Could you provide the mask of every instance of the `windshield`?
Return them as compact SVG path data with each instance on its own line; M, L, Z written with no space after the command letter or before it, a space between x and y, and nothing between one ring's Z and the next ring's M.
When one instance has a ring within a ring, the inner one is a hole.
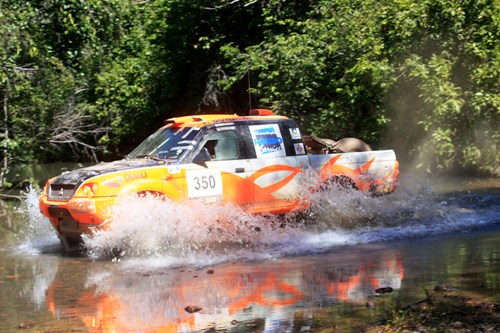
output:
M160 129L151 135L128 155L129 158L142 158L147 157L163 159L178 159L185 151L193 149L194 143L193 139L199 131L199 128L185 127L167 127Z

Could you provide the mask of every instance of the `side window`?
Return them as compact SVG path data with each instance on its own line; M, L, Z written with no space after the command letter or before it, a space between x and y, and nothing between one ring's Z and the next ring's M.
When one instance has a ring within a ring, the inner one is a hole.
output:
M289 120L280 124L280 128L282 132L285 143L286 150L287 152L287 156L305 155L306 153L305 147L303 141L300 131L295 122Z
M240 152L237 135L231 131L223 131L210 134L205 138L205 142L203 147L207 149L211 157L211 161L217 161L238 159L240 156Z

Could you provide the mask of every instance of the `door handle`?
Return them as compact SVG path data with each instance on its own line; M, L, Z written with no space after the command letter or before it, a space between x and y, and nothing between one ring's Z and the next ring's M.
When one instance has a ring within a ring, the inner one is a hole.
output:
M235 168L235 173L241 173L245 172L245 168L240 168L242 167L238 168Z

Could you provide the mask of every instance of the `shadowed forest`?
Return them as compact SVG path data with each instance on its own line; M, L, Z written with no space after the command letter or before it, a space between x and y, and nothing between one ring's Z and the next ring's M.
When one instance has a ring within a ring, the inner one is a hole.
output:
M101 161L123 156L170 117L188 114L211 113L229 113L246 114L250 108L269 108L298 122L304 132L334 139L357 137L371 144L373 148L393 148L402 162L427 172L440 173L498 174L500 135L500 2L493 0L422 0L418 1L342 0L38 0L29 1L0 0L0 99L3 117L0 136L2 152L1 180L12 165L61 161Z

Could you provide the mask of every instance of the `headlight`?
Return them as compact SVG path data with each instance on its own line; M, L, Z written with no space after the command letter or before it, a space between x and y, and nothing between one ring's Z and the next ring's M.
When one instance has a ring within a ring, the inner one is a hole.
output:
M81 194L83 195L81 196L91 197L95 196L97 194L98 184L96 183L87 183L82 186L82 188L78 191L80 195Z

